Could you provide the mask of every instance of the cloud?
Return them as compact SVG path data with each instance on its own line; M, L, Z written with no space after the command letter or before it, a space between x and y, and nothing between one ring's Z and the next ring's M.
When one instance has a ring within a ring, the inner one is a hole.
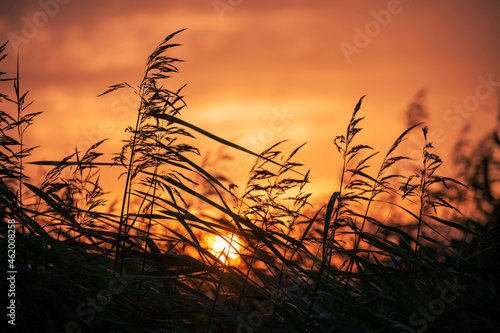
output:
M23 87L28 88L35 103L32 107L45 110L44 118L50 123L62 119L79 119L85 115L85 121L77 121L79 127L62 133L70 146L82 141L82 130L92 130L104 118L112 117L111 104L115 97L95 98L110 85L125 81L136 85L142 77L146 57L166 35L182 28L188 28L174 40L184 45L171 51L173 55L186 61L178 66L181 72L166 83L175 88L188 82L185 92L189 108L186 116L220 135L231 137L259 127L262 117L275 107L294 108L300 115L300 128L293 127L296 141L315 141L319 148L311 148L311 167L322 164L316 158L335 135L361 95L368 94L364 106L370 123L367 128L384 126L383 135L374 133L381 145L391 142L403 128L397 123L414 93L423 87L429 88L429 110L437 123L445 110L471 93L478 75L491 73L495 78L500 78L500 70L497 59L500 49L499 2L490 0L479 3L464 1L401 1L404 10L395 16L348 63L339 45L343 42L353 44L356 37L356 26L363 30L375 18L372 13L387 9L388 1L362 2L245 1L225 13L223 21L211 1L72 1L60 6L58 13L21 49L21 71L23 75ZM42 8L38 1L6 1L0 4L0 30L5 38L9 32L22 33L24 16L29 19ZM58 139L49 139L41 130L36 133L41 143L54 144ZM234 126L226 125L231 118ZM75 120L64 120L69 125Z

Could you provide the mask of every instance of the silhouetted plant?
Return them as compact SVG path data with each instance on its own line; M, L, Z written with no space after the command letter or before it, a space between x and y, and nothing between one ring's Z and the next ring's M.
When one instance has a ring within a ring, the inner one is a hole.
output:
M24 95L19 92L19 74L15 86L16 100L1 94L0 99L15 103L17 117L2 111L0 201L2 214L14 219L25 232L16 234L18 289L20 329L26 331L61 331L70 323L83 331L110 332L229 332L255 331L270 332L383 332L443 331L451 327L468 330L499 330L497 288L483 254L495 246L496 232L484 237L464 223L452 198L445 195L449 186L465 191L460 182L437 174L442 163L427 138L427 127L423 128L424 141L420 170L400 172L396 165L409 160L397 151L418 124L414 123L396 139L373 174L369 166L377 154L370 146L355 142L361 129L361 98L354 109L345 134L335 138L334 143L342 159L340 184L323 207L313 206L306 188L310 175L297 160L302 145L288 153L283 152L284 142L279 142L259 154L224 139L180 118L185 105L182 89L167 90L168 77L176 72L179 60L168 56L178 31L166 37L148 58L144 77L137 88L125 83L111 86L104 94L123 88L130 89L140 97L136 124L128 129L130 136L113 162L100 162L102 155L96 151L103 142L96 142L87 152L77 152L58 161L30 162L52 167L39 187L26 183L22 165L30 150L13 134L22 135L37 114L19 116L26 108ZM209 159L201 160L195 137L207 138L228 149L235 149L257 158L242 194L226 175L210 171ZM106 166L126 176L119 213L110 209L99 182L100 168ZM460 293L423 327L414 318L441 297L444 288L452 288L452 284L460 286ZM239 253L238 264L232 264L224 254L213 253L206 241L219 235L233 242L228 246ZM383 219L376 214L374 207L388 207L399 211L401 220ZM480 188L485 194L494 182L489 168ZM465 251L471 240L480 244L478 252ZM2 253L1 268L7 269L8 257ZM7 222L2 219L1 232L6 235ZM0 237L0 246L7 246L6 237ZM5 45L0 48L0 60L4 58ZM19 194L24 187L26 194L22 201Z

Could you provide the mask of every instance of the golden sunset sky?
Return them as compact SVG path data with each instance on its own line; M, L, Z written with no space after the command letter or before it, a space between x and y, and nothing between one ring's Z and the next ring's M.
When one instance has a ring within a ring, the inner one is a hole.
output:
M28 143L42 146L33 155L32 160L58 160L77 149L84 150L101 138L111 138L101 147L104 152L118 152L125 127L135 123L137 103L126 90L97 98L110 85L125 81L136 86L142 79L146 58L168 34L186 28L172 41L183 45L172 51L172 55L184 60L168 88L174 90L187 83L184 94L187 105L182 117L196 125L257 152L280 140L289 139L285 147L291 152L298 145L308 142L297 158L312 170L310 190L330 194L339 180L340 158L332 142L335 136L343 134L355 105L362 95L366 95L361 112L366 117L362 124L365 129L358 142L368 144L384 153L405 127L405 112L419 90L426 89L424 102L428 112L431 137L447 164L454 144L466 124L471 124L470 139L477 139L496 125L500 84L500 1L429 0L375 1L270 1L257 0L163 1L2 0L0 6L0 43L10 39L9 58L2 63L2 71L14 71L16 49L20 51L21 89L30 90L31 112L44 111L27 134ZM238 182L244 180L253 160L235 153L237 163L232 169L223 171ZM217 147L200 138L202 151L215 151ZM409 140L406 149L420 150L419 143Z

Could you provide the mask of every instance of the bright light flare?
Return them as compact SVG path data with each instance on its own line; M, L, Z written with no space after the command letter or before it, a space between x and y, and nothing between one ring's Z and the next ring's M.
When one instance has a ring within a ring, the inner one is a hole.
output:
M230 243L231 238L226 236L227 237L216 236L212 245L213 252L217 257L223 253L222 257L227 257L230 259L238 259L238 251L240 247L238 238L234 236L232 238L232 242Z

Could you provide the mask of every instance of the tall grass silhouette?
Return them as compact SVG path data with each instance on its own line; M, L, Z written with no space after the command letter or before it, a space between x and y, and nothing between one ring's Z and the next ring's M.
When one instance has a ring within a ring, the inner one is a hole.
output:
M345 134L335 137L331 153L339 153L342 167L339 185L321 208L310 200L308 189L310 170L295 159L303 145L286 152L286 142L279 142L259 153L233 143L182 119L186 104L181 89L166 88L179 60L168 56L180 31L168 35L146 60L145 75L137 87L125 82L110 87L102 95L113 93L116 89L130 89L140 97L135 124L126 130L131 135L113 161L103 161L98 150L103 141L97 142L85 152L76 152L58 161L29 162L52 168L39 187L31 184L23 169L32 148L25 147L23 137L38 112L26 114L26 94L20 91L19 65L14 79L1 72L2 82L13 83L15 98L2 93L0 98L15 109L14 117L6 109L1 111L1 247L7 248L7 218L16 220L17 326L21 331L144 332L348 332L499 331L498 306L498 266L484 267L485 257L492 264L499 238L485 237L474 225L486 224L486 218L472 222L460 213L456 193L468 191L460 181L439 174L441 163L427 137L428 128L418 123L405 130L388 150L374 174L370 166L378 154L371 146L357 142L363 119L360 115L363 98L357 102ZM256 160L242 189L198 161L202 153L194 144L200 139L213 141L226 148L252 155ZM111 167L124 177L119 210L112 209L99 182L100 167ZM425 138L421 161L410 161L402 147L407 136L420 134ZM206 241L217 236L226 238L239 259L233 263L223 252L215 253ZM382 220L376 212L382 207L398 211L397 219ZM3 252L1 266L7 271L9 257ZM395 168L402 163L413 163L413 168ZM0 49L0 61L6 57L4 44ZM453 300L445 304L441 299L453 295Z

